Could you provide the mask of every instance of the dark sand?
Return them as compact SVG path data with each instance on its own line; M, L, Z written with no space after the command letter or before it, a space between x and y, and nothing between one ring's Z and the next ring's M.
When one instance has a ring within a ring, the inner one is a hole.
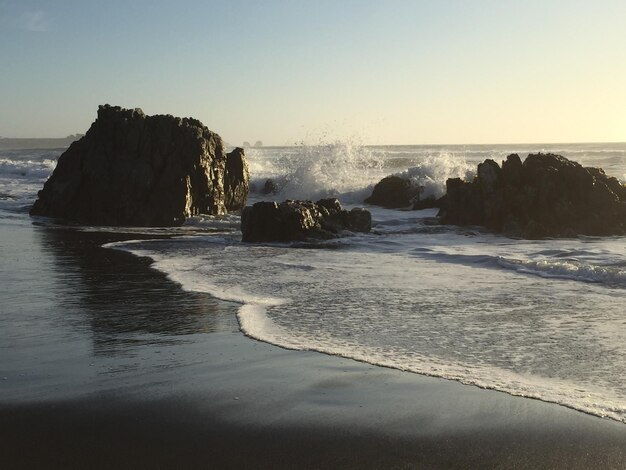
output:
M546 403L311 352L288 351L249 339L238 332L235 314L237 306L200 294L186 293L150 267L148 261L124 253L98 248L101 243L124 236L34 227L20 219L0 227L1 278L5 287L0 296L0 468L545 468L626 468L626 425Z

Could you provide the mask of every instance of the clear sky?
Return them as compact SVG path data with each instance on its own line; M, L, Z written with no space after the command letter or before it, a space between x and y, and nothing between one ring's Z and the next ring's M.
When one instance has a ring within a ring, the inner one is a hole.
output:
M261 140L266 144L288 145L326 132L336 138L355 137L368 144L578 142L626 141L626 0L458 0L248 0L201 1L119 0L0 0L0 137L63 136L87 130L100 103L142 108L147 113L196 117L230 143Z

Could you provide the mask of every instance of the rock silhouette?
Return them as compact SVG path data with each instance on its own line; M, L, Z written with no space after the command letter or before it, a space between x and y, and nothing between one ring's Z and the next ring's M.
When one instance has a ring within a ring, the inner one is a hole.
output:
M186 218L198 214L221 214L243 208L248 195L249 173L243 150L237 149L225 156L222 139L196 119L174 117L170 115L146 116L141 109L125 109L114 106L104 105L99 107L97 118L83 138L73 143L60 157L53 173L44 186L31 210L31 214L55 217L78 223L97 225L156 226L174 226L182 224Z
M281 203L273 202L259 202L245 208L242 213L241 225L243 242L299 241L310 239L330 239L339 236L341 232L346 230L354 232L369 232L371 228L371 215L369 211L363 209L355 208L349 211L344 210L337 199L323 199L317 202L307 201L294 201L288 200Z
M604 236L626 234L626 187L615 178L607 176L602 169L584 167L557 154L530 154L523 163L517 154L509 155L501 166L489 159L478 165L477 177L470 183L457 178L446 180L447 192L444 208L440 212L442 223L461 225L479 225L511 236L531 239L547 237L569 237L579 235Z
M367 198L364 202L369 204L381 206L387 208L404 208L412 206L415 202L419 201L420 195L424 189L413 184L410 179L401 177L396 175L392 175L384 178L375 185L371 196Z

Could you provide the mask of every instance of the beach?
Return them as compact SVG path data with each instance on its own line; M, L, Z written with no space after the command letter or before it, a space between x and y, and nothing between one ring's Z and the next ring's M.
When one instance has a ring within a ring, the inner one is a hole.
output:
M207 294L185 291L150 266L150 260L100 246L129 235L34 224L20 214L1 225L4 286L0 412L3 468L600 468L623 468L626 463L626 429L622 423L585 414L565 407L444 380L307 351L289 351L245 337L238 329L235 303L219 301Z
M536 2L363 0L320 1L54 2L0 1L1 98L0 127L0 469L626 469L626 87L626 2L617 0Z
M626 13L624 0L530 2L365 0L318 1L54 2L0 1L1 98L0 127L0 470L66 469L626 469Z

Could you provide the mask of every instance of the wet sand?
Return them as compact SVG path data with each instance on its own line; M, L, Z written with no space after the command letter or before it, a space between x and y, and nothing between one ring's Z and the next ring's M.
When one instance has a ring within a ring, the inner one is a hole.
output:
M18 221L0 227L3 291L0 295L0 467L5 468L583 468L626 468L626 425L547 403L315 353L288 351L244 337L237 329L235 306L201 294L186 293L150 267L148 261L125 253L99 248L102 243L129 236L52 229Z

